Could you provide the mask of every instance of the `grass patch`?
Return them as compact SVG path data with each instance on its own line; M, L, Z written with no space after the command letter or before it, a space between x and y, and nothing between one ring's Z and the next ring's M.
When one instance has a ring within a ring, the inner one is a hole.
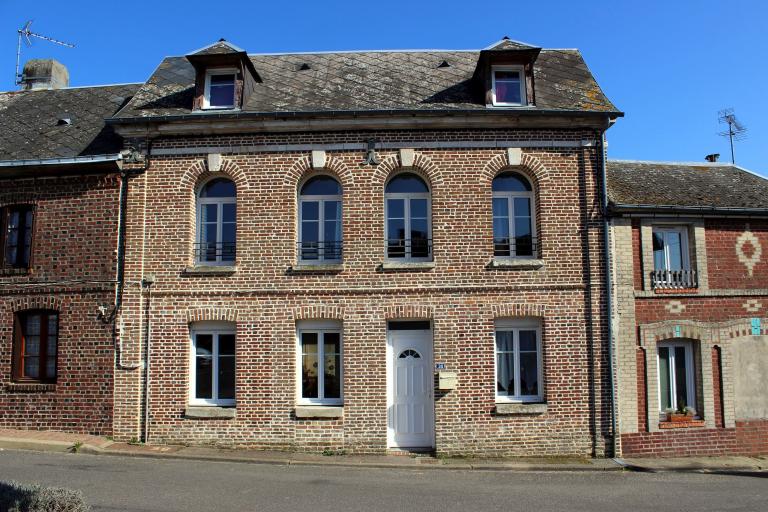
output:
M85 501L81 492L64 488L46 487L37 484L27 485L12 481L6 482L0 481L0 511L6 512L88 512L92 509Z

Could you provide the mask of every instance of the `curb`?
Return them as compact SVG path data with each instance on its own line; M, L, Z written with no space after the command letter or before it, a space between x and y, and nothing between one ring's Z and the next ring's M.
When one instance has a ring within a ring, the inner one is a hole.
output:
M352 468L388 469L409 470L478 471L540 472L593 472L622 471L624 468L618 464L597 465L592 463L578 464L484 463L464 463L446 464L439 461L435 463L407 464L376 462L358 462L339 460L305 460L288 458L282 459L207 455L129 451L84 444L75 453L72 448L73 444L69 442L0 438L0 449L22 450L44 452L67 453L106 456L157 459L184 460L215 462L241 463L280 466L296 466L317 467L326 466Z

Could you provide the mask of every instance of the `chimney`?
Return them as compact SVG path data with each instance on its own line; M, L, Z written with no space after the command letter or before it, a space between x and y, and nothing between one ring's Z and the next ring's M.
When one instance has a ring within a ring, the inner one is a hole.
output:
M720 156L721 155L717 153L713 153L705 156L705 160L708 162L712 162L713 163L718 161Z
M33 59L26 62L23 69L22 80L22 86L24 90L43 89L59 89L69 86L69 74L67 68L59 62L53 59Z

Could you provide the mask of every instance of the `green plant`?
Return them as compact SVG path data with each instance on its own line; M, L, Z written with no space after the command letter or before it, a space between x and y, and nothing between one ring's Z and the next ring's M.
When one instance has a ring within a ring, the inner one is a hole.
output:
M82 492L63 488L45 487L37 484L29 485L12 481L6 482L0 481L0 510L11 512L89 512L91 509L84 500Z
M76 441L71 447L70 445L69 451L72 453L78 453L81 449L84 443L81 441Z
M321 452L323 456L342 456L347 454L346 450L342 449L337 450L329 449L325 449Z
M142 445L143 443L138 438L134 436L128 442L129 445Z

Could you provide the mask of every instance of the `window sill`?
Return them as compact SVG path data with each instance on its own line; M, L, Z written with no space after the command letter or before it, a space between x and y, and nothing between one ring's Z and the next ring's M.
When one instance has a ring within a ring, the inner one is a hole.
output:
M11 382L6 384L6 391L10 393L31 393L56 392L56 384L52 383L48 383L30 382L26 383L22 382Z
M690 428L700 428L705 427L705 420L691 420L689 421L679 421L675 422L671 421L661 421L659 424L659 428L663 430L673 429Z
M236 411L235 407L203 406L188 406L185 410L184 414L185 418L192 419L232 419L236 418Z
M655 288L654 286L653 290L654 294L695 294L699 292L699 288L678 288L668 287L670 288L663 287Z
M404 262L386 261L381 264L379 268L380 271L428 271L434 269L436 265L434 261Z
M548 409L546 403L496 403L496 415L535 415L546 414Z
M223 265L219 266L215 265L198 265L187 267L183 270L183 274L192 276L197 275L229 275L234 273L238 270L236 266Z
M488 264L487 268L493 270L537 270L544 267L544 259L522 258L495 258Z
M19 268L7 267L5 268L0 268L0 277L15 276L24 276L29 274L30 272L29 268Z
M332 406L310 405L297 405L295 408L295 412L296 418L343 418L343 406Z
M300 263L288 268L288 274L317 273L338 273L343 271L343 264L339 263L329 264L314 264Z

